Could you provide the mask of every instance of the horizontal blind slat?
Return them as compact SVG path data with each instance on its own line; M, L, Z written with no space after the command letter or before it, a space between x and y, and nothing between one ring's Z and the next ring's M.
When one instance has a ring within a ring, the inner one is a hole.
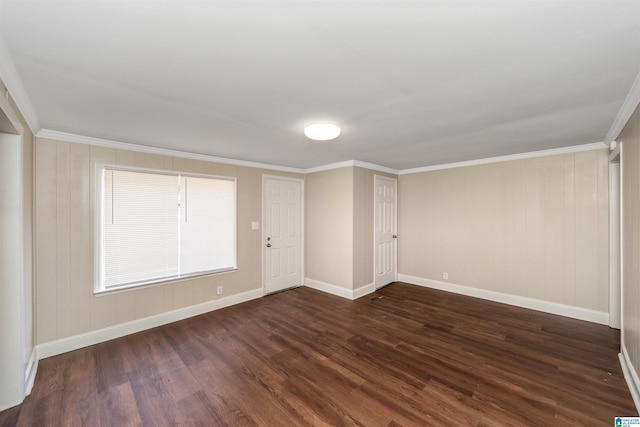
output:
M236 197L234 180L137 171L105 168L103 183L103 229L102 248L103 290L138 284L144 284L207 272L233 269L236 265Z
M235 267L235 185L234 181L193 177L183 177L187 203L184 208L189 210L187 220L181 222L181 274Z
M175 176L116 170L111 171L114 185L107 185L105 193L105 202L110 201L112 214L114 218L106 218L104 226L105 287L126 283L149 280L179 274L179 231L177 202L178 180Z

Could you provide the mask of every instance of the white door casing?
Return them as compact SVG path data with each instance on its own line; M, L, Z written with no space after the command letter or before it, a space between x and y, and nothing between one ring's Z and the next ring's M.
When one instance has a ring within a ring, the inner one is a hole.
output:
M0 412L21 403L30 390L37 366L37 362L33 356L33 318L31 264L32 260L31 247L25 240L32 233L32 224L25 215L24 196L26 191L24 177L24 158L25 130L7 99L3 95L0 99L0 120L3 124L0 134L0 323L3 327L0 331L0 346L2 353L0 360Z
M298 179L263 176L263 222L264 226L263 243L263 272L265 293L271 293L302 285L302 262L303 258L302 217L303 181Z
M622 251L621 238L621 165L620 161L621 151L616 158L610 160L610 178L609 183L610 187L609 214L609 232L610 246L609 250L610 256L609 265L610 269L609 280L609 326L612 328L621 329L621 296L622 292L621 279L622 270L621 265L621 251Z
M378 289L397 280L397 226L396 222L397 212L397 179L376 175L374 177L374 212L374 278L375 288Z

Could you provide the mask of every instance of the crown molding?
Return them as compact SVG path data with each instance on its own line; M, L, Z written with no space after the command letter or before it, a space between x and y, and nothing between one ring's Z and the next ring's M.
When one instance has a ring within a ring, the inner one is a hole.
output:
M355 167L359 167L380 172L388 173L391 174L398 175L400 171L399 170L374 164L355 160L356 161L353 161Z
M338 162L305 169L304 172L308 174L347 167L359 167L371 170L388 173L396 175L400 174L398 170L378 165L366 162L355 160L350 160L348 161Z
M37 138L55 140L109 148L119 149L153 154L213 162L217 163L256 168L276 171L305 174L346 167L350 167L354 166L398 175L397 170L365 162L352 160L310 168L295 168L220 157L142 145L97 138L63 132L47 129L41 129L36 135Z
M547 156L570 153L595 150L607 148L607 145L602 142L566 147L516 154L489 158L474 160L445 164L416 168L400 170L398 175L403 175L447 169L495 163Z
M338 162L305 169L305 173L313 173L342 168L355 166L355 160L350 160L348 161Z
M605 138L604 143L608 145L614 140L615 140L622 130L637 107L640 103L640 71L636 76L636 77L626 98L616 116Z
M141 145L85 136L46 129L41 129L36 135L37 138L48 139L116 149L126 150L175 157L213 162L218 163L277 171L304 174L306 169L281 166L226 158L175 150L161 148Z
M408 169L399 170L361 161L351 160L308 168L295 168L213 156L122 142L91 137L46 129L42 129L36 134L37 138L55 140L146 153L197 160L276 171L303 174L307 174L348 167L359 167L371 170L388 173L395 175L402 175L485 164L570 153L594 150L607 148L607 145L601 142L511 155L438 165Z
M27 125L35 135L40 130L40 126L38 118L33 107L16 69L13 61L1 35L0 36L0 78L20 111L25 120Z

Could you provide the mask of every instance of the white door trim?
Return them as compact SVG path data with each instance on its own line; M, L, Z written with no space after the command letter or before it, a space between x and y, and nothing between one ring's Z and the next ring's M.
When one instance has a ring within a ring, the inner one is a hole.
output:
M374 247L373 254L374 260L373 264L374 270L373 274L374 276L374 288L377 290L387 285L379 285L376 283L377 277L376 270L377 272L376 231L376 213L377 209L376 202L376 181L380 179L393 182L395 191L394 212L394 230L397 236L398 222L398 203L397 178L388 177L384 175L374 174L373 197L373 208L374 212L373 229L374 238L373 239ZM393 243L394 257L393 263L394 265L394 274L393 281L398 281L397 254L397 243L398 239L396 238Z
M620 208L620 165L619 161L610 161L609 170L609 183L610 187L609 210L609 225L610 233L609 238L610 242L609 253L610 251L609 266L609 327L618 329L620 328L621 298L621 262L620 251L621 247L620 242L620 217L621 213Z
M619 172L620 176L619 198L620 204L620 252L620 310L619 314L620 324L620 337L621 349L625 349L625 341L624 334L625 336L624 319L624 286L625 288L624 279L624 238L625 240L623 215L624 211L624 162L623 164L624 157L623 153L624 149L624 142L618 142L619 150L619 160L620 168Z
M0 333L0 344L4 351L0 365L0 412L22 403L30 391L29 381L35 374L37 363L31 356L33 349L33 304L32 300L33 270L33 255L29 251L34 248L24 242L28 230L33 231L34 217L31 223L25 222L24 189L24 150L26 142L25 129L9 101L9 97L0 96L0 113L8 122L10 128L4 130L15 133L0 132L0 163L3 163L0 173L2 177L0 184L0 203L4 205L7 200L6 209L3 213L0 237L3 241L4 250L0 250L0 310L3 314L3 333ZM32 139L33 149L35 153L35 143ZM35 180L32 190L35 194Z
M260 239L261 249L261 257L262 271L261 276L262 280L262 291L263 295L267 295L266 286L266 219L266 183L267 179L274 179L278 180L296 182L300 183L301 191L300 202L301 240L300 257L301 285L303 285L305 280L305 230L305 180L301 178L296 178L276 175L264 174L262 176L262 211Z

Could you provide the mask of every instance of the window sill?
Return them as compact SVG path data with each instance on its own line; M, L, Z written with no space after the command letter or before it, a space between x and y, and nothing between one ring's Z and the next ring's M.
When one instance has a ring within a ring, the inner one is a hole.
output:
M160 286L175 284L191 280L220 275L234 273L239 269L235 266L234 268L218 271L210 272L182 277L139 284L126 285L115 288L108 289L94 290L94 295L97 297L104 296L126 292L149 288Z

